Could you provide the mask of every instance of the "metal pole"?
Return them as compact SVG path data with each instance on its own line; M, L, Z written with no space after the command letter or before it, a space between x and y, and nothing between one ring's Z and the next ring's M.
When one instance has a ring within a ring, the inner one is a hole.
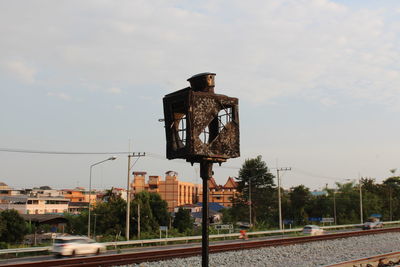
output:
M335 194L336 196L336 191L333 192L334 196L333 194L334 198L334 222L336 226L337 224L337 218L336 215L337 217L336 212L336 201Z
M278 198L279 214L279 228L281 231L283 227L282 226L282 218L281 201L281 196L280 189L281 185L280 181L279 172L281 170L277 169L277 173L278 189Z
M140 241L140 205L138 202L138 238Z
M209 259L209 243L208 232L209 222L208 215L209 217L208 207L208 203L209 187L208 182L212 175L212 162L206 160L200 161L200 173L203 180L203 184L202 217L202 267L208 267Z
M251 193L251 176L249 179L249 227L253 226L252 225L252 208Z
M145 152L137 152L139 153L134 152L130 155L128 155L128 165L127 184L127 200L126 219L126 240L129 240L130 230L130 203L131 205L130 196L131 198L130 189L130 173L132 169L132 168L136 163L140 157L145 156ZM137 158L131 167L131 157L135 157Z
M96 237L96 228L97 214L94 214L95 218L94 221L94 225L93 236L95 240Z
M90 171L89 188L89 195L88 212L88 231L87 233L89 239L90 237L90 230L91 226L90 228L91 212L91 185L92 171L92 167L95 165L91 165L90 167Z
M126 240L129 240L130 230L130 172L131 168L130 165L131 155L128 155L128 165L127 182L127 201L126 218Z
M389 203L390 217L390 221L393 221L392 210L392 192L391 185L389 185Z
M115 160L117 158L113 156L109 158L98 162L91 165L90 168L89 188L89 195L88 218L88 234L87 234L90 239L90 230L91 210L91 190L92 192L91 188L92 172L92 167L107 161L111 160Z
M363 212L362 197L362 189L361 182L361 178L359 179L359 183L360 199L360 219L362 225L363 222Z

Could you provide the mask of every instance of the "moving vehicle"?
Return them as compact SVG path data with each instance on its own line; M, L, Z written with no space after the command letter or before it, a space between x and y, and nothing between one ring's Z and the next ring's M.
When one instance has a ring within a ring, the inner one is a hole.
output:
M317 235L321 235L324 234L324 230L319 227L320 226L314 225L307 225L305 226L304 226L303 230L303 234Z
M57 257L68 256L73 256L87 254L99 254L105 252L107 248L103 244L95 242L95 241L86 237L80 236L67 236L63 237L55 237L54 244L52 249L52 253Z
M378 218L372 217L370 218L369 218L367 222L365 222L362 228L364 230L368 230L372 229L383 228L383 224Z

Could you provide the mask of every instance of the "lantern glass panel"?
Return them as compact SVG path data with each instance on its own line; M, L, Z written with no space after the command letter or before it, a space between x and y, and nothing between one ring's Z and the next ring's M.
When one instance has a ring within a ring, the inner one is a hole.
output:
M201 132L200 139L201 141L206 144L209 143L210 139L209 141L209 128L208 126Z
M178 135L184 146L186 145L186 124L187 126L186 119L186 115L183 115L181 119L179 120L178 125Z
M186 146L187 138L187 133L186 135L187 127L187 119L186 114L182 113L174 113L174 119L173 128L175 129L176 141L176 145L177 149L184 148L182 147Z
M230 122L232 121L232 107L227 107L219 111L218 116L219 125L218 127L220 133L224 127Z

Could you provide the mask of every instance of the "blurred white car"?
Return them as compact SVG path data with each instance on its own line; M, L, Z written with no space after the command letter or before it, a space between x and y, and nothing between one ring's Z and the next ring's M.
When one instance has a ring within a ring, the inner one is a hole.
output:
M373 218L369 218L367 222L366 221L362 227L363 230L367 230L379 228L383 228L383 223L377 218L371 217Z
M324 230L319 227L320 226L314 225L307 225L305 226L304 226L303 230L303 234L317 235L321 235L324 234Z
M107 248L103 244L95 242L95 241L86 237L76 236L67 236L65 237L59 237L55 238L52 250L52 252L56 257L67 256L73 256L87 254L99 254L105 252Z

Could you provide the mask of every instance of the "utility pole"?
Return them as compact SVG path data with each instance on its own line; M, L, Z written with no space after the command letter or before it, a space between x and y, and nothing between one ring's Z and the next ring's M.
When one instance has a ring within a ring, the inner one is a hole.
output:
M251 176L249 179L249 226L251 229L252 225L252 210L251 195Z
M360 201L360 221L362 225L363 223L363 210L362 195L362 188L361 179L359 175L359 185Z
M140 241L140 205L138 202L138 238Z
M283 167L281 168L277 168L277 173L278 191L278 197L279 215L279 226L280 230L283 230L282 217L281 193L281 179L279 175L279 172L282 171L291 171L291 167Z
M390 221L393 221L392 210L392 189L390 184L389 186L389 205L390 217Z
M334 211L334 221L335 225L337 225L337 221L336 208L336 199L335 194L336 196L336 191L334 188L333 195Z
M134 166L140 157L145 156L145 152L136 152L138 153L133 152L133 153L128 155L128 165L127 184L127 200L126 219L126 240L129 240L130 229L130 176L132 167ZM133 157L137 158L135 162L131 165L131 158Z

